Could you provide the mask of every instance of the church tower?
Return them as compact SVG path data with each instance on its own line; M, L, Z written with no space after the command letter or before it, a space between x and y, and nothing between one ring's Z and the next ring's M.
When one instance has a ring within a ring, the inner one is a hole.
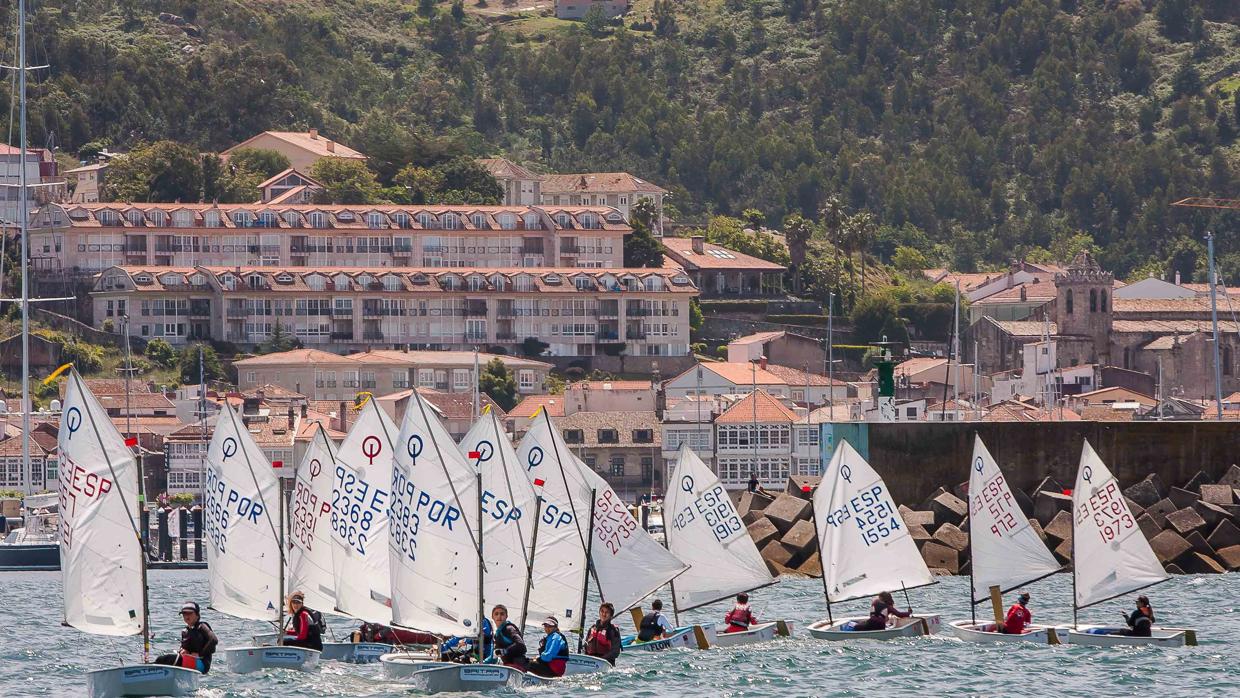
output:
M1112 302L1113 274L1103 271L1090 253L1086 251L1078 254L1067 268L1066 272L1055 275L1057 334L1062 337L1088 338L1092 341L1094 350L1092 360L1104 365L1110 365L1110 335L1112 328Z

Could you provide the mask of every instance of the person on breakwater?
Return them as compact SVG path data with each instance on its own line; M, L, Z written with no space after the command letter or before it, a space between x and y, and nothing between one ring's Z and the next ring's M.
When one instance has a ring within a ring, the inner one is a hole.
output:
M183 604L180 612L186 627L182 632L181 646L177 652L158 656L154 663L193 669L205 674L209 672L213 654L218 644L218 640L207 622L201 620L199 604L190 601Z
M637 641L645 642L660 639L675 632L671 622L661 613L663 605L661 600L655 599L652 604L652 611L644 616L640 624Z
M750 609L748 593L739 593L736 598L736 603L733 609L726 614L725 619L726 627L724 633L744 632L748 630L751 625L757 624L757 618Z
M872 602L870 615L867 620L855 625L851 630L858 631L877 631L886 630L891 615L901 618L906 618L912 615L911 609L907 611L899 611L890 592L883 591Z
M1031 596L1026 592L1022 592L1008 611L1005 622L1001 629L1001 633L1019 635L1024 633L1025 629L1032 621L1032 616L1027 607Z
M1155 616L1147 596L1141 595L1137 597L1136 608L1133 612L1125 617L1125 621L1129 629L1123 633L1128 636L1141 637L1150 637L1153 623L1155 622Z
M590 627L585 648L587 655L606 659L613 667L621 652L621 636L619 631L612 621L614 614L614 605L609 602L604 602L599 609L599 619Z
M289 597L287 603L287 611L290 617L290 626L285 631L283 644L289 646L307 648L321 651L323 647L321 628L310 610L304 606L304 594L300 591L294 591Z
M505 605L496 605L492 611L492 624L495 629L493 639L493 653L488 653L488 662L496 662L525 671L529 662L526 656L527 649L521 631L515 624L508 620L508 611Z
M548 616L543 623L543 628L546 635L539 643L539 656L529 664L529 673L550 678L564 676L569 656L568 642L558 628L558 620L553 616Z

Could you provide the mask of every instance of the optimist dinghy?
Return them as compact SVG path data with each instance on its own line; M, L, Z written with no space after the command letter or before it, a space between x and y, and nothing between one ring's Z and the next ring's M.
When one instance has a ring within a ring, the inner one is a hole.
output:
M713 624L706 624L675 628L672 634L664 638L643 642L638 640L636 635L629 635L621 637L621 646L623 651L634 652L634 651L653 652L675 649L707 649L715 642L717 635Z
M1045 578L1059 571L1061 566L1034 530L1013 496L998 465L979 437L975 436L969 483L969 524L971 608L972 619L950 622L949 627L953 635L965 642L984 643L1026 642L1058 644L1060 639L1054 627L1030 624L1021 635L1002 633L1003 619L1002 593ZM993 601L994 622L978 622L974 608L989 598Z
M884 591L904 590L907 603L907 590L936 583L902 521L883 479L847 441L840 441L813 499L813 509L820 557L824 562L823 584L829 618L810 625L808 631L814 638L828 640L878 639L883 640L937 633L942 625L938 615L925 615L899 619L884 630L862 631L850 629L867 618L847 618L836 622L831 613L832 603L869 597Z
M70 371L58 437L60 497L71 506L61 505L60 558L63 581L63 604L65 624L91 634L117 636L142 634L144 659L149 656L149 605L146 589L146 558L137 523L142 479L140 464L96 398L89 391L75 370ZM86 677L88 695L97 698L124 696L186 696L197 691L202 674L193 669L144 663L91 671Z
M1178 646L1197 644L1195 630L1153 626L1150 637L1137 637L1124 634L1127 628L1092 625L1082 626L1077 623L1077 611L1166 581L1170 576L1162 567L1128 507L1117 480L1086 440L1084 444L1073 496L1074 624L1067 634L1068 643L1104 647L1121 645Z
M478 664L451 664L444 666L436 666L416 671L409 675L405 682L409 684L416 690L429 693L451 693L462 692L479 693L502 688L519 688L525 685L526 674L517 669L500 665Z

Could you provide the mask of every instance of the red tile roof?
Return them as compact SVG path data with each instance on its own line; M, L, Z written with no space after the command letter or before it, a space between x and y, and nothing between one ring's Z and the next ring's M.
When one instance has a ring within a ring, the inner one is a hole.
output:
M525 398L508 412L509 417L533 418L539 408L545 408L548 415L554 418L565 416L563 395L532 395Z
M316 132L265 131L225 150L223 154L227 155L240 149L250 147L250 143L265 134L310 152L320 157L335 157L353 159L367 159L367 156L357 151Z
M546 175L542 180L541 191L543 195L552 194L597 192L616 193L636 192L658 194L667 193L662 188L625 172L609 173L557 174Z
M742 270L765 271L785 271L784 266L710 243L704 243L702 255L692 249L692 239L665 237L662 241L672 262L681 265L691 271L700 270Z
M716 424L742 424L755 422L762 423L789 423L798 421L799 417L796 413L761 388L735 403L716 419Z

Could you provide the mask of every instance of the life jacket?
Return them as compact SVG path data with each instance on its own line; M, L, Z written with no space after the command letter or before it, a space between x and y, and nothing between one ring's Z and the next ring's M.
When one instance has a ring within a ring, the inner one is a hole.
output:
M511 639L504 631L509 627L516 629L516 625L510 621L505 620L494 633L494 643L496 650L503 650L517 643ZM520 635L519 628L518 635Z
M1009 634L1022 634L1025 628L1032 621L1032 616L1025 606L1018 604L1014 604L1009 610L1002 632Z
M547 641L551 636L559 636L561 642L560 647L552 661L558 661L560 660L567 661L570 654L567 641L561 632L556 630L544 637L540 644L540 655L544 649Z
M662 630L658 622L659 616L661 615L659 611L654 611L643 616L639 627L638 640L644 642L650 641L661 634Z
M748 607L735 606L725 617L725 621L729 626L726 632L733 632L743 630L747 630L756 620Z
M308 614L311 621L309 626L307 639L311 641L316 641L321 643L322 639L328 631L326 622L321 612L311 608L303 606L303 610Z
M592 656L604 657L610 653L612 649L612 643L608 635L608 626L604 626L600 628L598 622L591 628L587 642L586 653Z

